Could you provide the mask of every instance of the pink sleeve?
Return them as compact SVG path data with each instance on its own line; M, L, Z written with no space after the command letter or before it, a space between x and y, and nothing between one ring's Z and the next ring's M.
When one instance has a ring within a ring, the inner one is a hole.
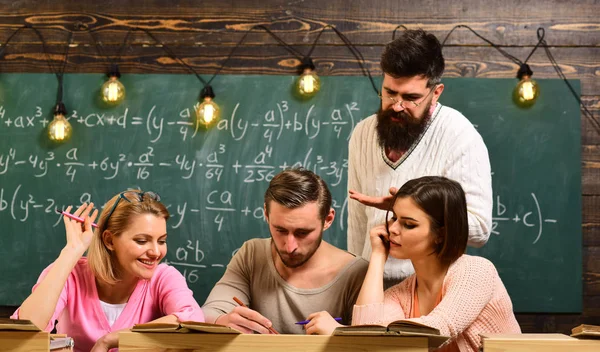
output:
M167 266L159 275L156 286L158 301L161 312L165 315L175 315L179 321L190 321L205 322L204 315L200 307L194 298L193 293L188 287L184 277L178 270L170 266Z
M401 298L407 293L406 284L401 283L388 289L384 293L384 302L364 305L354 305L352 320L352 325L371 324L382 325L386 325L393 321L403 319L406 317L401 303L407 300Z
M55 322L58 318L64 309L67 303L69 280L71 280L71 274L67 280L63 289L61 292L56 305L55 310L44 331L51 332L54 328ZM46 276L52 266L52 264L42 271L38 279L36 284L32 287L32 292L35 291L41 282ZM19 319L19 314L20 306L13 314L10 318L13 319Z
M474 322L491 299L495 288L495 278L498 274L493 264L485 258L472 256L464 256L448 271L445 293L440 303L427 315L413 319L408 319L439 329L442 335L447 335L454 337L461 333Z

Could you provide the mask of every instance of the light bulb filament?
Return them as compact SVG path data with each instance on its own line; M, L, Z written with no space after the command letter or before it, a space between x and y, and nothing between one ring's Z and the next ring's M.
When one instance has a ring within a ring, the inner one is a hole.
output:
M206 124L208 124L213 120L214 116L214 108L212 105L208 104L204 106L204 120Z
M118 84L117 84L114 82L110 82L108 86L108 90L107 99L112 102L116 101L118 98L118 91L119 89Z
M314 81L312 76L310 75L305 75L303 81L303 88L304 92L308 93L312 93L314 90Z
M525 81L527 82L523 82L522 87L522 95L523 99L528 100L532 100L534 97L534 89L533 84L529 81Z

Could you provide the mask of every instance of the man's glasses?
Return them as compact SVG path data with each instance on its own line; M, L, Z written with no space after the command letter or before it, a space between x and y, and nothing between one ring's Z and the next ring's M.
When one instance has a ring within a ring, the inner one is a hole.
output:
M403 109L412 108L416 108L420 106L427 98L433 91L437 85L436 83L430 90L426 96L419 100L401 100L396 97L392 96L386 95L385 96L380 93L378 94L380 98L380 99L384 100L385 99L383 98L388 99L392 102L392 106L393 105L399 104Z
M135 201L143 202L145 197L155 201L160 201L160 197L157 193L149 191L145 192L137 191L125 191L120 193L118 197L106 218L106 222L107 224L109 219L115 210L121 199L131 203Z

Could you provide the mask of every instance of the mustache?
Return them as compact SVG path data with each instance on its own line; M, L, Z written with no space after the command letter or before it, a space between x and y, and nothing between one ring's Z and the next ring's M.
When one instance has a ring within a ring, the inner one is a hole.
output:
M403 125L419 125L421 122L421 120L413 117L408 114L404 111L395 111L392 109L381 110L377 113L381 119L390 120L393 118L400 121Z

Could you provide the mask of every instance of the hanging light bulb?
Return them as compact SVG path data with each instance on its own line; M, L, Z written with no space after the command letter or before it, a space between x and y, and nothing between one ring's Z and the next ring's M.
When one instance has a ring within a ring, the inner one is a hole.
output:
M102 100L109 105L114 106L121 104L125 98L125 88L123 84L119 81L120 75L118 65L114 64L108 74L109 79L102 85L101 90Z
M517 78L521 80L520 81L515 88L513 94L513 98L518 106L525 108L531 107L536 101L539 95L539 87L536 81L530 78L533 73L530 68L528 64L522 64L517 74Z
M298 94L301 98L308 99L312 97L317 94L320 89L320 80L315 71L315 67L311 58L304 58L300 66L301 74L296 83L296 90Z
M71 125L65 117L66 113L66 109L63 103L59 102L55 107L54 116L53 120L49 123L48 128L48 136L51 141L60 143L65 141L70 138L72 133L72 129Z
M196 109L196 129L201 126L201 127L208 128L215 124L219 120L219 116L220 110L217 104L213 100L215 95L210 85L206 85L203 89L200 96L203 101Z

